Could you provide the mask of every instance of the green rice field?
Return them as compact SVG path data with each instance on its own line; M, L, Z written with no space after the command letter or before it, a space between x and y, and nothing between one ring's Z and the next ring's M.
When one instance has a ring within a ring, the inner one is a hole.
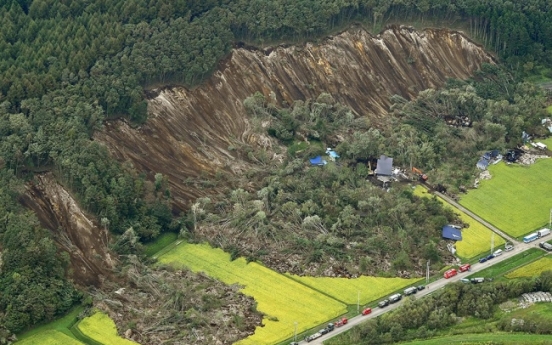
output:
M18 345L84 345L83 343L68 335L62 332L51 329L53 330L48 330L35 334L17 342Z
M101 312L97 312L90 316L85 318L79 322L77 328L85 337L91 339L93 344L94 342L106 345L136 345L137 343L123 338L118 335L115 323L107 314Z
M532 166L508 165L502 162L489 167L492 179L481 181L478 189L472 190L461 198L460 203L462 205L513 237L521 237L548 224L550 211L552 207L552 194L550 186L552 186L552 159L539 159Z
M462 241L456 242L457 255L465 259L470 259L490 250L491 237L493 233L492 231L462 211L451 205L441 198L437 197L438 200L446 207L452 209L455 213L459 215L462 222L469 224L469 227L462 230ZM423 197L432 197L432 196L425 187L417 185L414 191L415 195ZM496 234L494 237L494 244L497 247L505 243L504 239Z
M297 322L297 332L301 333L347 312L347 305L307 286L254 262L248 264L243 257L231 262L229 254L220 249L213 248L206 244L190 244L183 242L170 250L160 255L158 259L159 263L176 267L186 267L196 272L202 271L208 275L227 284L238 284L244 287L240 290L245 294L253 297L257 303L257 309L264 314L263 327L257 327L255 334L237 343L241 345L250 345L275 344L293 336L295 322Z
M515 270L507 274L506 277L512 279L512 278L529 277L533 277L538 276L544 271L548 270L552 270L552 256L546 256L539 259Z
M414 278L410 279L375 277L363 276L351 279L347 278L315 277L301 277L294 275L286 275L291 278L314 289L322 292L349 305L356 305L358 300L361 305L377 300L398 290L413 285L422 278Z

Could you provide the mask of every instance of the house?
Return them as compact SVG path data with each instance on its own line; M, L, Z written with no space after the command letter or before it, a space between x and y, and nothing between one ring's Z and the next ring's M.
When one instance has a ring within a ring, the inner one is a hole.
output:
M502 160L503 156L501 155L499 150L494 150L486 152L481 156L481 157L479 161L477 162L476 167L482 170L486 170L489 164L496 164Z
M381 155L379 159L377 161L377 166L375 171L376 175L381 176L392 176L393 172L393 158L388 157L385 155Z
M321 158L323 157L320 156L319 156L309 159L311 165L318 166L323 166L327 164L327 161Z
M442 229L442 237L446 239L449 239L457 241L461 241L462 239L462 235L461 231L458 226L450 225L445 225Z

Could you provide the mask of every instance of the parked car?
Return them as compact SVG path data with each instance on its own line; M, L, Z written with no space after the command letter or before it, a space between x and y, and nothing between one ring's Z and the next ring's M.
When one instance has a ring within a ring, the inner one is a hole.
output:
M425 288L425 286L424 285L420 285L418 286L417 287L418 291L424 290Z
M548 251L552 251L552 245L546 242L541 242L540 241L539 246L542 248Z
M362 315L367 315L371 313L372 311L372 309L370 308L365 308L364 310L363 308Z
M487 262L488 261L494 258L494 256L495 255L491 254L486 257L487 258Z
M506 243L505 248L504 250L506 251L510 251L514 249L514 246L510 243Z
M463 283L469 284L470 283L470 279L464 278L462 278L461 281Z
M380 301L378 304L379 307L382 308L389 305L389 300L385 299L387 300Z
M389 297L390 304L391 303L395 303L401 300L402 299L402 295L400 293L396 293L398 294L395 294Z
M468 262L467 264L466 264L459 266L459 271L461 272L465 272L470 270L471 266Z
M292 342L288 345L299 345L299 343L297 342Z
M473 278L471 279L471 283L475 284L482 283L485 281L485 278L479 277L477 278Z
M503 251L500 249L496 250L493 254L493 257L496 257L502 255Z
M483 263L487 261L488 260L487 257L484 257L479 259L479 263Z

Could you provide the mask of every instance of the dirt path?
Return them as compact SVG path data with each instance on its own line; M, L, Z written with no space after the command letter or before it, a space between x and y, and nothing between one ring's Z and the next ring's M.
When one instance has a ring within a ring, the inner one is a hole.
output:
M449 197L441 193L434 191L433 193L447 201L449 203L470 216L497 234L513 244L519 244L520 242L516 239L511 237L505 233L483 219L464 207L459 204L455 201Z

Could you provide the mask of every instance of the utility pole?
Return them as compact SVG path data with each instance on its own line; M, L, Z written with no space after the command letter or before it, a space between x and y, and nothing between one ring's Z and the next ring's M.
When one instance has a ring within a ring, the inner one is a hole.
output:
M359 302L360 300L360 292L361 291L357 290L357 314L361 313L360 312Z
M430 260L428 260L427 263L426 278L426 285L429 281L429 274Z
M494 232L492 232L491 239L491 254L493 254L494 250Z

